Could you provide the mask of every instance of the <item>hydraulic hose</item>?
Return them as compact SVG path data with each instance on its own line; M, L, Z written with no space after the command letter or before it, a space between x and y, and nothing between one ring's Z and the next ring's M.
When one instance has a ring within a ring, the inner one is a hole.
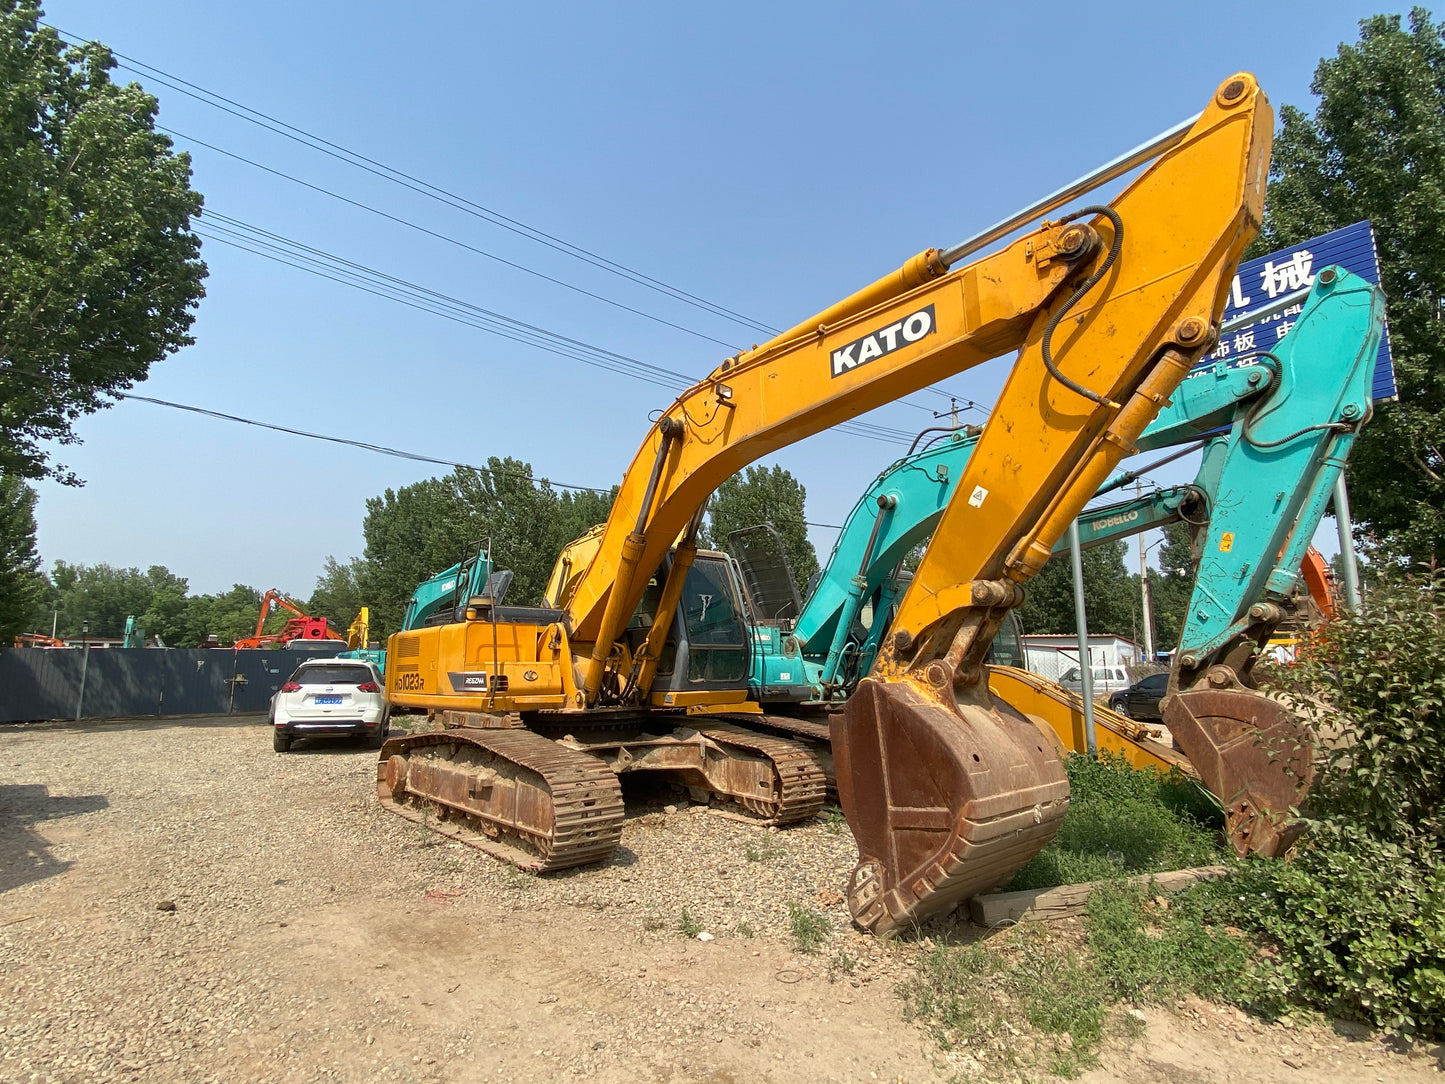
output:
M1114 209L1106 205L1090 205L1062 218L1058 224L1068 223L1089 214L1103 215L1109 219L1114 227L1113 236L1108 253L1100 265L1055 313L1046 326L1041 341L1042 360L1050 374L1060 383L1077 394L1101 406L1110 405L1111 400L1080 385L1063 374L1058 367L1052 355L1051 344L1052 335L1066 314L1100 281L1117 259L1122 245L1123 225L1121 217Z

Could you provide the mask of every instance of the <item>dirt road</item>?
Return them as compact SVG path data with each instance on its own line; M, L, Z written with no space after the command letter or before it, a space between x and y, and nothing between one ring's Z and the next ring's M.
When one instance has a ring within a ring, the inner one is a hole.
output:
M374 754L339 741L319 741L276 756L260 719L0 729L0 1080L540 1081L574 1077L607 1082L946 1081L958 1067L902 1016L894 988L911 970L918 947L882 944L851 931L837 890L855 858L850 836L836 821L773 833L635 793L621 849L610 865L543 878L522 875L379 809L373 798ZM1152 1081L1439 1079L1432 1059L1406 1059L1318 1030L1285 1036L1299 1047L1294 1070L1249 1023L1187 1008L1152 1017L1145 1041L1108 1051L1100 1079ZM826 915L828 934L816 955L794 950L788 905ZM692 927L713 935L703 942L680 932L684 907Z

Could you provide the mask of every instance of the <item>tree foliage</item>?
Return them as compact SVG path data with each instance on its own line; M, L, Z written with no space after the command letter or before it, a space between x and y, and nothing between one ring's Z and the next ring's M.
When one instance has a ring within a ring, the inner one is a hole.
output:
M169 647L197 647L214 635L223 647L254 632L263 592L243 584L213 595L190 595L187 579L175 575L163 566L151 566L144 572L136 568L119 568L106 564L74 565L58 560L49 577L41 580L43 587L37 618L37 630L49 632L51 612L55 612L57 633L64 639L80 638L84 627L91 638L117 638L123 634L128 618L133 618L148 637L157 637ZM278 611L267 617L265 632L279 631L289 615Z
M322 573L306 606L308 614L327 618L335 630L344 630L355 620L360 609L367 604L363 586L367 563L355 557L343 565L333 557L328 556L325 560Z
M717 548L727 549L727 535L733 531L760 525L771 525L781 537L785 554L801 595L808 580L819 568L816 551L808 537L805 512L806 490L789 471L777 465L770 468L756 465L748 467L719 486L710 503L707 528L700 541Z
M0 469L24 477L50 476L77 485L79 481L62 466L50 466L43 442L74 443L73 420L108 405L106 393L120 391L145 378L150 365L192 341L188 333L206 272L189 219L201 211L201 197L190 188L190 157L172 152L170 139L154 130L158 102L136 86L111 83L112 55L99 43L67 48L53 29L37 27L40 11L34 0L0 0L0 227L0 361Z
M1163 527L1164 540L1159 550L1159 570L1150 572L1151 603L1154 617L1155 645L1156 651L1171 651L1177 648L1181 637L1194 584L1195 559L1192 552L1191 530L1188 524L1180 522Z
M1360 529L1391 553L1415 560L1445 557L1445 297L1445 39L1427 10L1414 8L1405 29L1398 14L1363 19L1358 43L1341 45L1335 56L1321 60L1310 89L1319 99L1314 115L1286 105L1274 147L1264 229L1252 252L1268 252L1365 218L1372 222L1377 238L1400 401L1383 405L1357 442L1348 464L1352 509Z
M406 601L419 583L461 560L475 543L490 544L495 568L513 570L514 579L507 598L518 605L539 603L558 554L564 545L607 517L613 496L589 492L560 492L545 481L533 481L530 464L514 459L490 457L485 472L459 468L443 478L424 480L368 500L364 524L365 554L356 576L362 599L371 609L372 626L378 635L397 630Z
M36 496L33 490L14 475L0 474L0 651L9 646L15 634L29 630L44 592L44 581L40 574L40 561L36 548L34 509Z
M1112 634L1135 637L1142 643L1141 606L1137 577L1130 575L1124 563L1127 545L1124 541L1114 541L1085 550L1082 555L1084 592L1088 629L1091 634ZM1076 632L1071 557L1065 552L1052 556L1041 572L1026 583L1026 602L1018 613L1026 634L1063 634Z

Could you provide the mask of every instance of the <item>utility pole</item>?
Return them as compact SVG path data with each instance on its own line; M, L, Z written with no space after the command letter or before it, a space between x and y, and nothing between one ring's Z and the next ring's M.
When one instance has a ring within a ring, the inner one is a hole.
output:
M1152 625L1151 595L1146 557L1147 553L1143 531L1138 536L1138 543L1143 613L1142 623L1145 655L1146 661L1152 663L1154 659L1154 651ZM1142 484L1136 481L1136 497L1142 499Z

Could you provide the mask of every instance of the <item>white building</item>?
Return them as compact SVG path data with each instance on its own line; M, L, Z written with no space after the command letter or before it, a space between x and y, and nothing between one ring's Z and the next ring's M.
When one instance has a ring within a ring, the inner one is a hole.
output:
M1050 634L1046 635L1027 635L1022 638L1026 669L1056 683L1070 668L1079 665L1079 648L1077 635L1071 634ZM1132 666L1145 660L1142 646L1127 638L1110 634L1097 634L1088 636L1087 645L1090 663L1095 666Z

